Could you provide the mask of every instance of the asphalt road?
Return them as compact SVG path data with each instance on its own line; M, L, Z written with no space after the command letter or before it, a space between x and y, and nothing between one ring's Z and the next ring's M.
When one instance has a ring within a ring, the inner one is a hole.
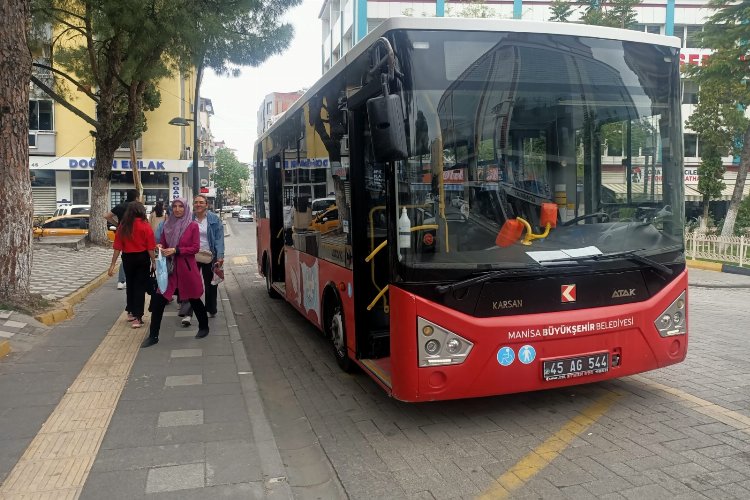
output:
M229 223L233 237L226 239L230 276L227 289L264 404L287 467L288 477L298 498L574 498L579 499L750 498L750 280L705 271L694 273L703 285L690 287L690 346L687 360L679 365L620 380L563 389L479 399L407 405L389 398L365 373L344 374L336 366L327 341L284 301L269 299L255 265L255 223L240 223L233 219Z

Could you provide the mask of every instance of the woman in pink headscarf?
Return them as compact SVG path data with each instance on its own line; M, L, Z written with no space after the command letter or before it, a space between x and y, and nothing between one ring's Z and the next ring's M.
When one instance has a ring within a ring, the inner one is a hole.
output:
M181 197L172 201L172 213L164 223L160 239L157 246L161 249L163 255L174 260L174 270L169 276L167 288L159 293L153 295L150 334L143 342L141 347L150 347L158 342L160 326L165 307L171 300L176 290L181 301L188 300L196 314L199 328L196 338L203 338L209 334L208 318L205 306L201 300L203 292L203 281L195 257L200 247L199 225L192 220L190 207Z

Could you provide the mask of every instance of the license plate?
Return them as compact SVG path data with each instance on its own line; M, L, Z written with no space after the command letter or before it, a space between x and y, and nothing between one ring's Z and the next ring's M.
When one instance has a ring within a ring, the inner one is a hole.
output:
M552 360L547 360L543 362L543 376L546 381L557 380L589 375L604 373L608 371L609 365L609 352L603 352L583 356L579 356Z

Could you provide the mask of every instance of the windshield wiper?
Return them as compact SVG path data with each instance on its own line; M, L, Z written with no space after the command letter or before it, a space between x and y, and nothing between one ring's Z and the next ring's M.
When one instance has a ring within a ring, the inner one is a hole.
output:
M645 249L639 249L612 253L581 256L574 256L540 262L540 264L566 262L578 262L595 261L593 262L612 260L623 259L642 264L658 271L667 276L671 276L674 274L673 270L665 265L638 253Z
M436 291L441 294L465 288L477 284L486 282L496 278L514 275L527 275L546 274L550 270L542 266L537 267L531 267L507 269L491 271L460 281L446 285L437 286Z

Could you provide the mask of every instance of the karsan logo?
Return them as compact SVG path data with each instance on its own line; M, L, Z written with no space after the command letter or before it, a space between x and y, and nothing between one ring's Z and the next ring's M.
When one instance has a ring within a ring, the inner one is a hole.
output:
M561 286L561 303L571 303L576 302L576 284L566 284Z
M614 290L612 297L613 298L632 297L636 295L636 290L631 288L632 289L622 289Z

